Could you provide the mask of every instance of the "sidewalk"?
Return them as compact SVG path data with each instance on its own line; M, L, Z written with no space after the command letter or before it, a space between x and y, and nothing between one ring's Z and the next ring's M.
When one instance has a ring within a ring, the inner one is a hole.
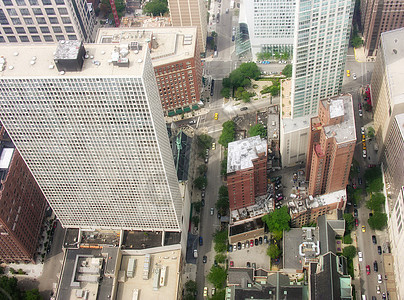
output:
M365 49L363 46L359 48L354 48L354 50L355 60L360 63L368 62L372 62L376 60L376 58L375 56L371 56L367 57L365 54Z

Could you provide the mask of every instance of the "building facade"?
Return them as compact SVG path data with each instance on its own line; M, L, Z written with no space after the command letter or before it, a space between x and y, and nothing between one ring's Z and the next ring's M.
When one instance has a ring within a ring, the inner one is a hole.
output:
M309 182L309 186L308 191L309 195L317 195L326 194L344 189L348 183L350 169L356 142L356 135L354 113L352 96L348 94L320 101L318 117L311 118L309 138L309 144L307 153L306 178Z
M253 59L257 60L257 53L276 53L274 52L292 54L294 35L296 0L275 1L273 0L258 1L252 0L243 1L243 3L245 18L248 28L249 35Z
M54 42L62 40L82 40L86 42L94 42L94 37L95 15L91 6L88 5L86 0L5 0L0 3L0 43L33 43Z
M344 73L344 69L348 47L349 39L352 23L352 19L354 7L354 1L348 0L326 1L311 0L309 1L298 1L296 7L296 24L294 33L293 60L292 92L291 99L292 108L291 113L292 118L314 115L316 115L319 101L324 98L337 95L341 90Z
M170 14L171 19L173 26L183 27L196 26L197 28L197 36L198 40L199 52L205 52L206 47L207 31L207 11L206 2L202 0L169 0L168 3Z
M3 56L2 75L0 82L0 118L38 183L50 205L64 227L97 229L160 230L181 231L182 202L157 87L148 47L137 44L88 44L85 48L81 41L63 41L56 44L46 44L28 47L2 46L0 50Z
M1 154L0 163L0 174L1 178L0 199L1 206L0 215L0 261L6 263L35 262L35 256L36 252L46 205L46 201L44 196L33 176L9 137L3 126L0 124L0 150Z
M380 42L381 33L404 27L404 8L402 0L395 0L391 1L383 0L365 0L360 2L361 20L364 41L365 55L370 56L375 56Z
M267 141L257 136L229 143L228 148L227 177L227 181L229 196L230 211L242 208L255 204L255 196L266 195L267 187L266 171L267 169Z
M381 40L371 81L371 96L374 113L374 125L376 140L379 147L378 156L379 159L384 150L387 135L391 128L395 115L404 113L404 87L401 83L401 79L404 75L404 71L402 67L401 60L404 56L404 28L400 28L392 31L381 33Z

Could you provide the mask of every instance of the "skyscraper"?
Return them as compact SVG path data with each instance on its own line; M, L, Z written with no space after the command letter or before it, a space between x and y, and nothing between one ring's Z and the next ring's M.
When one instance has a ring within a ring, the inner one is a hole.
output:
M352 96L348 94L320 101L318 117L311 118L309 138L309 146L307 154L306 174L306 178L309 182L308 195L319 195L344 190L348 184L350 169L356 142L356 135L354 113Z
M85 47L81 41L62 41L58 45L48 44L26 47L6 45L0 48L2 56L0 88L0 118L12 138L62 225L66 227L116 229L163 230L180 231L182 202L158 92L155 76L147 46L134 43L124 45L110 44L90 44Z
M197 31L199 50L201 52L205 52L206 47L207 29L207 8L204 0L168 0L170 15L173 26L186 27L193 26L197 26Z
M86 0L5 0L0 2L0 43L32 43L55 42L61 40L82 40L86 42L92 42L94 38L95 14L89 7Z
M317 113L318 105L320 100L328 97L337 95L341 89L344 73L344 69L348 46L354 7L354 1L350 0L338 0L334 1L322 0L299 0L296 6L296 15L297 19L295 29L294 37L292 90L291 101L292 107L291 114L292 118L312 115Z

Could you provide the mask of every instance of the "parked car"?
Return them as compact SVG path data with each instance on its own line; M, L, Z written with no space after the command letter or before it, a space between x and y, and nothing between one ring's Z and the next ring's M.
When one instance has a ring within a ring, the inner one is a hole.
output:
M380 294L381 292L380 287L378 284L376 288L377 294Z
M203 256L203 263L207 263L207 256Z
M233 251L233 246L231 245L229 245L228 251L231 252Z
M255 238L255 246L258 246L258 242L259 243L257 238L256 240Z
M377 246L377 250L379 255L383 254L382 253L382 249L381 246Z
M214 143L212 143L212 150L215 150L216 146L216 144Z
M256 263L252 263L252 268L255 269L256 269Z
M264 239L264 243L267 244L268 242L268 238L265 234Z
M248 110L248 107L241 107L240 110L243 111Z
M367 275L370 275L370 265L366 265L366 271Z
M237 246L238 250L242 250L241 249L242 245L241 247L241 242L238 242Z
M262 244L263 242L263 238L261 237L259 237L259 244Z
M246 244L246 248L249 248L250 246L250 242L247 240L245 244Z
M208 287L205 286L204 289L204 294L203 292L204 297L207 297L208 295Z
M375 235L372 235L372 240L373 244L377 244L377 240Z
M355 207L354 212L354 217L358 217L358 211Z
M377 272L378 272L378 266L377 261L374 261L373 268L374 266L374 271Z
M254 240L250 240L250 246L253 247L254 245Z
M218 263L215 259L214 261L214 266L217 267L218 265Z
M202 246L203 244L203 238L201 237L199 237L199 245Z
M215 296L216 289L214 286L211 291L213 297L214 294Z
M362 252L358 252L358 254L359 262L363 261L363 253Z
M233 245L233 251L236 251L237 249L237 245L235 245L237 244Z
M382 283L382 275L380 274L378 274L378 283Z
M356 217L355 219L355 226L358 227L359 223L358 219Z
M197 249L194 249L193 254L194 258L197 258L198 257L198 253Z
M249 269L251 266L250 262L247 262L246 265Z

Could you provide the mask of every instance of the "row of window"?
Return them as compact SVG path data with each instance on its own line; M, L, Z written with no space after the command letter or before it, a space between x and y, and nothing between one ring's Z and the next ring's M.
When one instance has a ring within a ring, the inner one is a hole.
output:
M53 5L52 1L50 0L40 0L40 2L37 0L31 0L25 1L27 0L2 0L3 4L6 6L32 6L41 5L41 4L45 6L46 5ZM59 5L65 5L64 0L54 0L54 4Z
M18 36L18 40L16 36L7 36L7 41L11 43L19 43L17 42L27 43L31 42L28 36ZM42 41L49 42L54 42L54 38L49 35L45 35L41 38L40 36L31 36L32 42L44 42ZM58 41L62 40L66 40L66 37L62 35L56 35L56 40ZM77 36L75 35L69 35L68 34L67 39L72 40L77 40ZM0 43L6 43L6 39L2 36L0 36Z

